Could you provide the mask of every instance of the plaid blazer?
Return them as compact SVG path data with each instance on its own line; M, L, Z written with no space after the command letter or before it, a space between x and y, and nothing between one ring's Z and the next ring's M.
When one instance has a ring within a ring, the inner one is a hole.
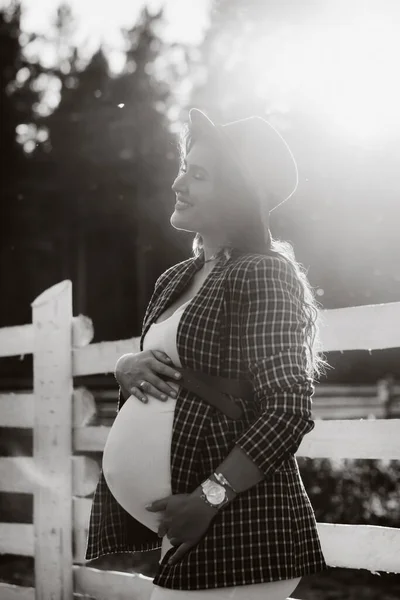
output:
M175 565L167 566L167 560L176 550L170 548L161 562L153 584L172 589L191 590L232 586L300 577L328 569L322 552L313 510L302 481L294 455L303 437L315 427L311 414L311 399L314 392L313 382L307 374L303 316L300 311L302 290L300 281L287 261L277 255L245 254L233 249L230 258L223 258L216 264L198 292L182 313L177 330L177 347L182 366L225 377L251 379L255 398L250 402L235 397L243 409L243 419L233 421L188 390L179 389L174 416L171 449L171 486L173 494L190 493L220 465L235 444L239 445L265 474L265 479L236 497L234 501L218 513L203 539ZM92 504L86 554L87 561L109 553L153 550L161 547L161 541L156 534L130 516L114 499L101 472ZM169 268L158 278L144 317L140 348L147 330L158 317L187 287L192 277L204 264L204 253L197 257L188 259ZM121 394L117 411L123 402Z

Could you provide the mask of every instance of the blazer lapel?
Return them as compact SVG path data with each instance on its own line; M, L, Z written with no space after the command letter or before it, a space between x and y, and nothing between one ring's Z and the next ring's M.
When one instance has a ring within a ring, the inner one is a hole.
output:
M203 261L202 255L192 259L186 264L181 272L177 271L166 286L161 292L150 311L147 319L144 324L140 342L140 348L142 351L142 342L147 332L150 327L166 309L183 291L189 284L192 277L202 266L204 261Z

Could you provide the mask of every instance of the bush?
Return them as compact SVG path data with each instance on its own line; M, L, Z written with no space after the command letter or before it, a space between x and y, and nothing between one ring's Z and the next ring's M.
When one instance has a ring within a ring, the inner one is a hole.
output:
M400 497L399 460L363 459L312 459L300 457L298 461L301 476L315 513L317 521L345 524L364 524L396 527L400 527Z

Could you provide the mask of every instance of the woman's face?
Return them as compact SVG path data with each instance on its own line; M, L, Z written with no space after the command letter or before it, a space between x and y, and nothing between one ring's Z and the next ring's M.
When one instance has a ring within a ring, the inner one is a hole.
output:
M176 229L197 232L204 236L211 236L216 240L223 240L223 229L224 219L229 211L227 201L218 190L218 160L216 151L206 141L198 140L193 145L171 188L175 192L177 201L170 222Z

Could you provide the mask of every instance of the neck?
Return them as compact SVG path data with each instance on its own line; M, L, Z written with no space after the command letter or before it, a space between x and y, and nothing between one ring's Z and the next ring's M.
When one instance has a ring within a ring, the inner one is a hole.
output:
M204 255L205 261L212 259L221 249L224 245L224 240L213 240L209 238L202 236Z

